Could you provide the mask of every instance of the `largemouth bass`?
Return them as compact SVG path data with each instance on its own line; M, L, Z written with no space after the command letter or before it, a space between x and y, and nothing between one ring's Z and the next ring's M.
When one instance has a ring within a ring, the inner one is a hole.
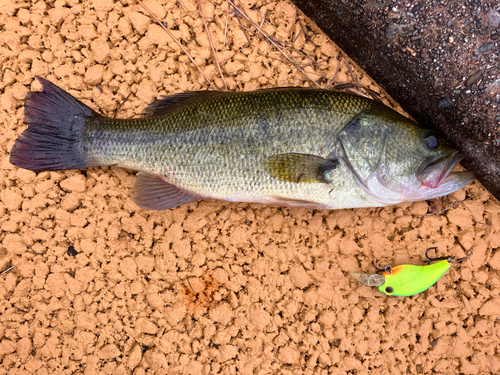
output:
M390 205L402 202L428 199L446 195L467 185L474 177L472 173L451 171L463 156L443 139L381 104L360 96L338 91L306 88L282 88L243 92L200 91L172 95L150 104L141 119L116 119L104 117L45 79L38 77L44 90L28 93L25 106L27 128L16 141L11 151L10 162L19 167L37 171L74 169L112 165L140 171L133 185L132 200L144 209L163 210L203 198L214 198L230 201L263 203L322 209L333 209Z

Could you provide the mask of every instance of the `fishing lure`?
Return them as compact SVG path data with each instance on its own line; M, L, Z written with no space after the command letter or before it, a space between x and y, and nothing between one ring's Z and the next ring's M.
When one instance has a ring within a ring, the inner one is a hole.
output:
M473 253L472 247L468 256L455 260L455 256L451 256L436 258L429 258L429 251L436 248L432 247L426 250L427 265L419 266L406 264L392 267L388 265L382 270L373 265L378 270L384 272L380 274L352 273L352 276L362 284L368 286L376 286L379 290L387 295L402 296L411 296L422 292L426 290L436 283L450 267L451 263L459 263L470 257Z

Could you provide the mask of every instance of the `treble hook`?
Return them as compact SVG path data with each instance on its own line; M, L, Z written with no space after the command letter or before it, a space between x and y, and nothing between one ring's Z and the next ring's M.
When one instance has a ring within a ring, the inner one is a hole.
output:
M430 250L432 250L437 251L437 247L431 247L427 249L425 254L427 258L426 262L429 263L442 260L447 260L450 264L455 263L460 263L467 259L473 255L473 249L471 246L470 252L468 255L462 258L456 260L452 260L456 257L454 256L450 256L431 258L428 254Z
M390 265L386 265L384 268L380 268L375 265L374 261L372 261L372 265L377 271L382 272L386 272L387 274L391 274L392 272L392 267Z

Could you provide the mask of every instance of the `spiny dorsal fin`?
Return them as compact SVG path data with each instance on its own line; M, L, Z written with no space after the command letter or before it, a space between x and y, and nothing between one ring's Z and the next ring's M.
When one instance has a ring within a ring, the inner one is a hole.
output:
M163 210L179 206L199 199L199 197L194 196L182 190L175 186L168 183L159 175L147 172L139 172L132 186L132 199L135 204L142 208L152 210Z
M197 102L207 101L207 99L216 97L224 93L220 91L207 91L186 92L173 94L168 96L164 96L160 99L151 103L142 111L142 115L147 116L159 116L164 115L181 107L188 106Z
M313 155L293 153L286 154L280 154L271 156L266 159L265 165L272 176L283 181L302 183L316 183L318 182L329 183L326 173L336 168L338 164L338 160L331 160Z

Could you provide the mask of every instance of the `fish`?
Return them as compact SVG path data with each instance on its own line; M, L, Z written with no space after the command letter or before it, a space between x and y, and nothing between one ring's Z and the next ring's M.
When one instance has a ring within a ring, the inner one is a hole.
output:
M68 170L104 166L115 166L138 171L132 186L131 199L141 208L151 210L165 210L205 198L211 198L233 202L247 202L317 209L336 209L383 206L429 199L449 194L469 184L475 177L471 171L453 171L463 156L438 134L422 127L382 104L364 97L345 92L325 89L295 87L264 89L246 92L200 91L180 93L163 97L147 106L141 117L129 119L108 118L95 111L59 87L43 78L37 77L43 90L27 92L25 103L25 121L28 126L15 142L10 153L10 163L21 168L37 171Z

